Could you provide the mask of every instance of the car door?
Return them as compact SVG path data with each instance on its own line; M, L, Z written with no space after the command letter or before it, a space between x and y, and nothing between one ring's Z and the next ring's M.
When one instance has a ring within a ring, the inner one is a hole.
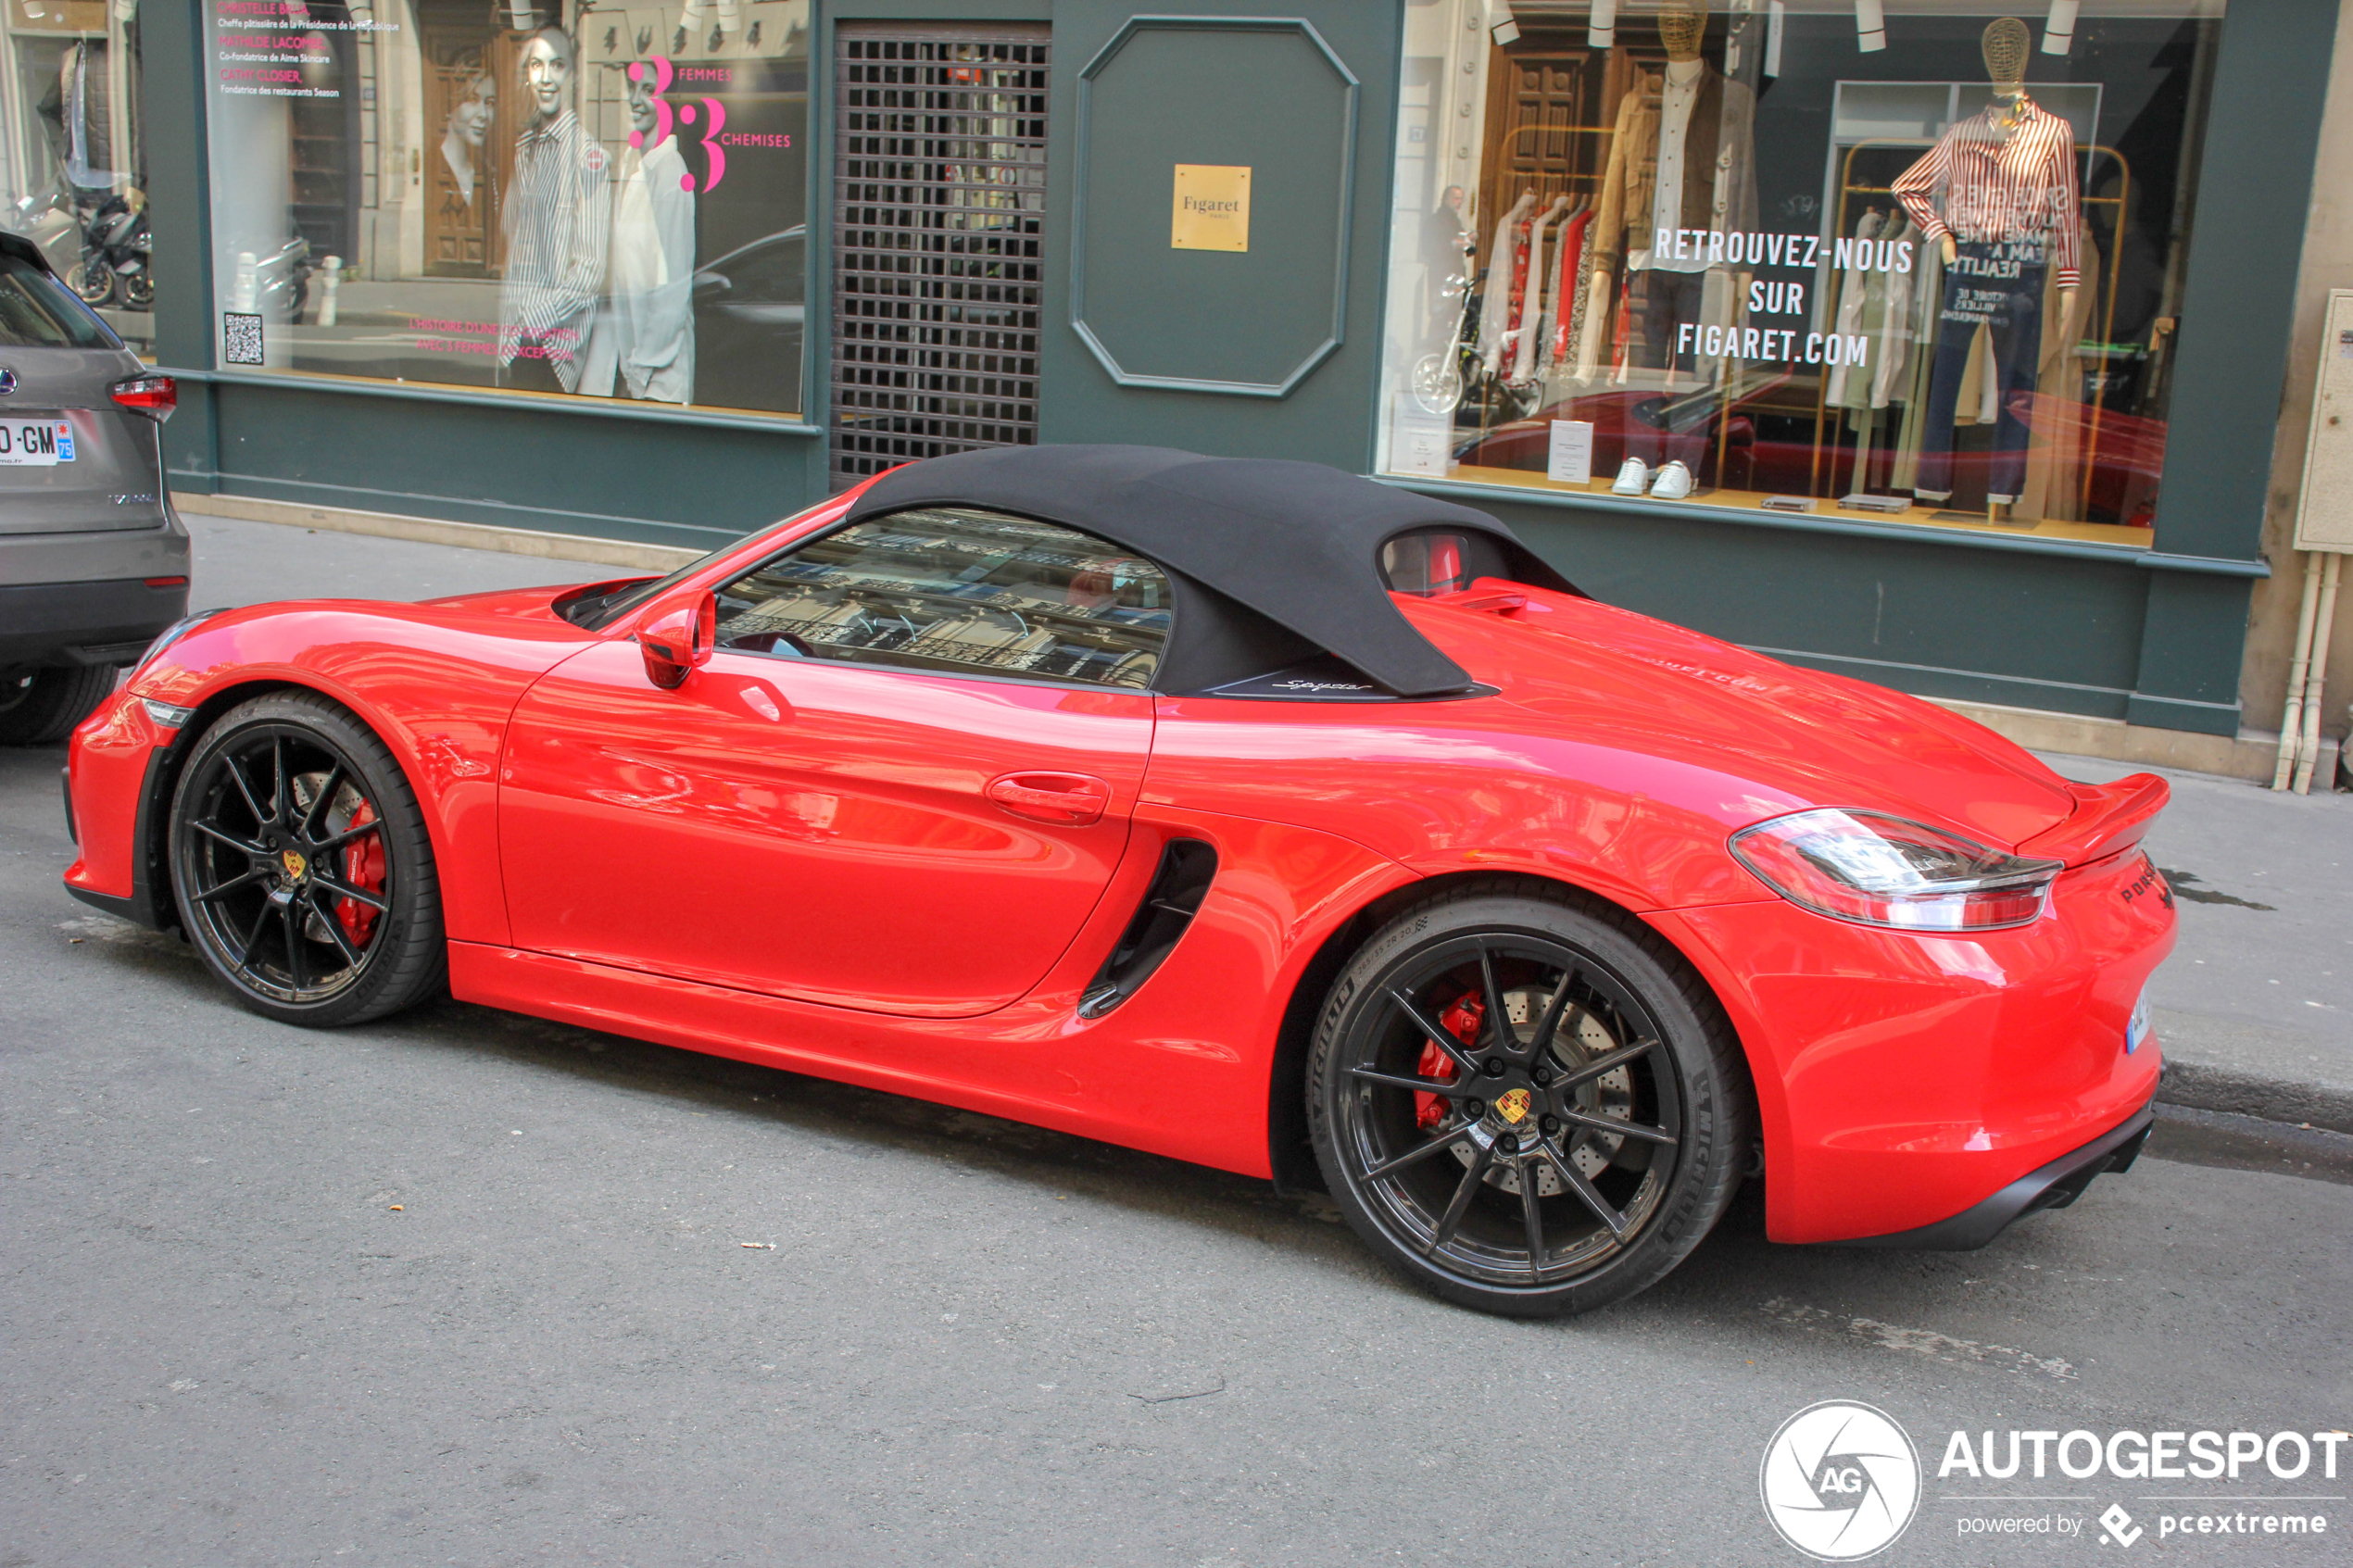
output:
M526 694L510 727L500 793L501 853L517 946L773 995L911 1016L970 1016L1009 1004L1040 981L1094 909L1122 853L1153 734L1151 676L1169 625L1167 583L1155 568L1074 531L991 514L939 509L872 520L802 543L718 591L717 648L677 690L654 687L635 644L613 639L576 654Z

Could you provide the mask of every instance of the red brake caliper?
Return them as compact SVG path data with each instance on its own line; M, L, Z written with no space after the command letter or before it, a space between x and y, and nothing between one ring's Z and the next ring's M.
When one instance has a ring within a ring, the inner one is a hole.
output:
M1465 995L1441 1014L1440 1023L1466 1047L1475 1045L1483 1018L1483 999L1474 993ZM1417 1070L1422 1077L1450 1083L1457 1072L1453 1060L1434 1040L1426 1041ZM1416 1091L1415 1095L1417 1125L1424 1130L1433 1129L1446 1117L1447 1100L1437 1095Z
M384 857L380 833L367 835L344 848L343 879L347 885L380 896L384 886ZM348 897L336 900L336 918L356 946L366 945L379 911ZM371 805L363 799L345 830L356 829L376 820Z

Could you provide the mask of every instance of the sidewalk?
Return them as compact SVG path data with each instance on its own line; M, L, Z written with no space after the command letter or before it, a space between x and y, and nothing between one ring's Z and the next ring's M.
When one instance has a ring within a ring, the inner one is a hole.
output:
M2145 843L2175 891L2180 946L2150 984L2155 1029L2168 1060L2162 1098L2173 1103L2353 1133L2353 795L2333 794L2318 780L2309 797L2273 793L2259 784L2047 753L2043 760L2078 782L2103 782L2138 771L2158 771L2172 784L2173 800Z
M2150 985L2156 1028L2168 1061L2161 1097L2171 1103L2353 1134L2353 794L2275 795L2258 784L2174 770L2155 769L2173 784L2173 802L2146 840L2148 849L2175 889L2180 947ZM309 596L346 596L404 599L632 574L617 566L187 514L195 545L192 603L206 607ZM2100 783L2145 769L2097 759L2045 754L2043 759L2066 777Z

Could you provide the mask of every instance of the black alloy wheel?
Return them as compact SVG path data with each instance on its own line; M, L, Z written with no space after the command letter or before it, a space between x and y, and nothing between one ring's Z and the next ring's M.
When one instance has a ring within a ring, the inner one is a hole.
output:
M1311 1053L1308 1113L1327 1184L1353 1228L1397 1269L1451 1300L1509 1315L1542 1316L1590 1309L1636 1293L1675 1267L1718 1220L1737 1187L1749 1118L1747 1080L1731 1029L1702 982L1659 936L1617 909L1529 884L1501 883L1435 896L1392 920L1355 956L1334 985Z
M346 710L314 695L280 692L239 706L205 733L182 771L174 794L170 842L173 884L183 924L205 960L247 1007L284 1022L326 1026L357 1022L396 1010L439 988L447 960L431 847L415 797L384 746Z

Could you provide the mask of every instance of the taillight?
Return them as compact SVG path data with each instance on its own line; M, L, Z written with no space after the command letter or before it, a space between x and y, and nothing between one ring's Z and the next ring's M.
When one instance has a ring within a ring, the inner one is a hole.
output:
M177 406L177 386L174 377L158 374L142 374L115 383L111 390L112 398L120 406L147 413L159 420L167 419Z
M1969 933L2026 924L2041 914L2050 884L2063 869L2062 862L2019 858L1940 829L1872 811L1818 809L1768 821L1733 834L1730 846L1737 858L1782 897L1817 912L1857 923L1918 932Z

